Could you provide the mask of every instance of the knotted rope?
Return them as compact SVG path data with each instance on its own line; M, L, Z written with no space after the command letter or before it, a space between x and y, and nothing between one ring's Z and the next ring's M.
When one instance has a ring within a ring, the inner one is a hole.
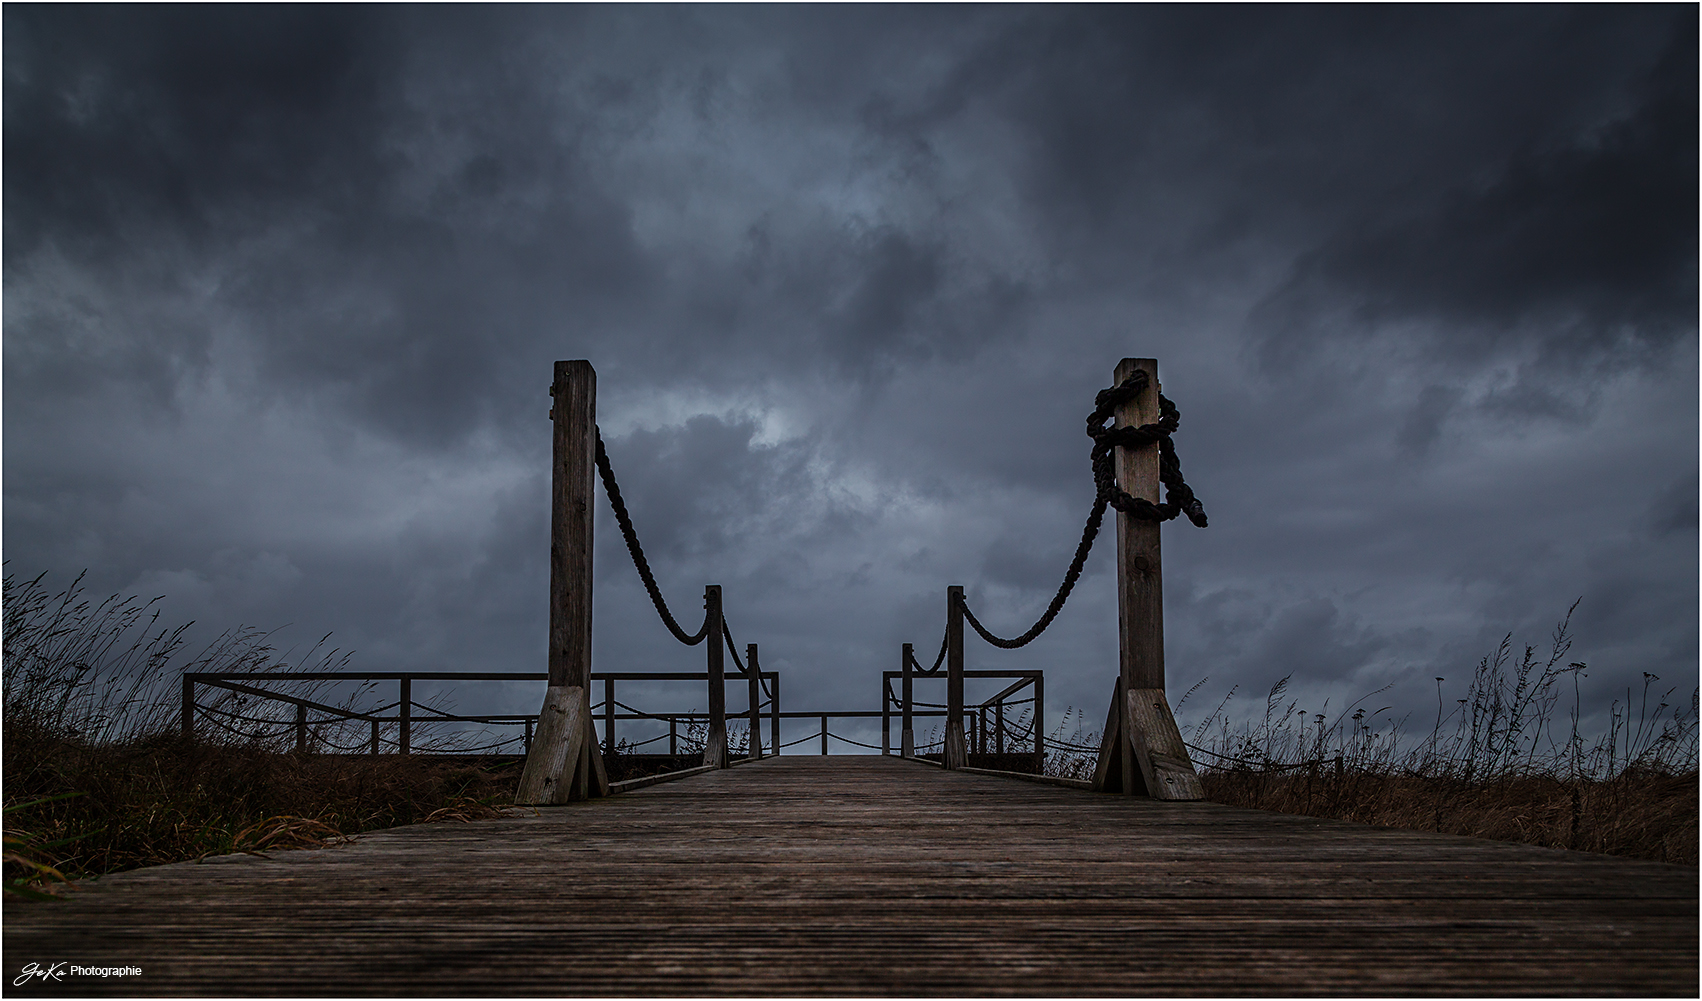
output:
M1199 500L1185 482L1170 436L1178 429L1180 414L1173 402L1159 393L1160 420L1136 427L1108 428L1104 424L1114 416L1117 408L1149 387L1149 375L1139 368L1119 385L1098 392L1094 412L1087 417L1087 433L1095 442L1090 456L1097 493L1074 557L1059 588L1043 615L1029 630L1012 640L995 636L982 625L964 601L960 606L968 622L984 641L1003 649L1018 649L1038 637L1058 615L1079 578L1101 526L1107 505L1139 519L1165 522L1185 513L1196 527L1207 527L1207 517ZM1165 502L1156 504L1130 494L1116 482L1115 447L1142 447L1156 442L1160 449L1160 479L1165 487Z

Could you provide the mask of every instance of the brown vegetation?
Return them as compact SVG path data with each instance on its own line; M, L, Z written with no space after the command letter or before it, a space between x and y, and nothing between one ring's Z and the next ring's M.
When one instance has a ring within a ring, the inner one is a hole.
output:
M1331 767L1308 772L1206 771L1201 776L1209 799L1228 805L1364 823L1376 826L1428 831L1594 852L1692 866L1698 866L1698 775L1627 771L1605 781L1534 775L1474 782L1445 778L1346 772L1338 778Z

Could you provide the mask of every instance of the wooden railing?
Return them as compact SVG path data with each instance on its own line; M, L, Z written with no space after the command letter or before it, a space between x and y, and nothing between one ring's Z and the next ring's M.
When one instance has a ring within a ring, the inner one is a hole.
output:
M1005 755L1008 737L1012 746L1021 741L1031 741L1035 771L1044 771L1045 742L1041 722L1044 718L1044 672L1037 670L1015 671L961 670L962 678L1015 679L1011 685L977 705L966 705L959 719L966 733L968 753ZM914 679L948 679L945 671L916 670L910 645L906 644L903 653L907 670L882 672L882 754L891 754L891 720L895 711L901 715L904 736L912 732L910 721L913 717L950 716L950 705L916 702L911 691ZM1020 733L1009 723L1007 714L1014 706L1033 704L1028 732ZM1012 699L1015 694L1031 686L1034 694L1027 699ZM893 680L902 681L902 693L895 693L892 689ZM909 756L915 749L910 746L901 746L900 753Z
M295 742L298 750L308 750L310 728L328 723L365 722L371 726L367 754L383 753L383 727L394 726L393 746L398 754L412 754L414 724L454 722L520 726L523 733L502 743L521 742L521 753L529 753L538 714L455 714L413 701L414 681L548 681L544 672L399 671L393 672L192 672L183 674L180 719L184 737L194 737L198 717L224 712L197 704L196 686L220 689L248 697L295 706ZM610 754L616 746L614 721L650 719L669 722L674 735L670 745L677 744L677 724L709 719L708 713L649 713L622 706L615 700L616 681L709 681L708 672L633 672L592 673L592 681L603 681L604 700L593 707L604 720L604 744ZM258 682L397 682L397 703L366 712L243 683ZM743 714L750 719L752 756L762 756L761 718L771 719L771 747L778 745L781 715L779 708L780 688L778 672L760 672L760 678L770 683L773 697ZM290 721L243 718L249 722L290 725ZM309 718L312 711L321 714L319 719ZM732 675L723 682L743 680Z

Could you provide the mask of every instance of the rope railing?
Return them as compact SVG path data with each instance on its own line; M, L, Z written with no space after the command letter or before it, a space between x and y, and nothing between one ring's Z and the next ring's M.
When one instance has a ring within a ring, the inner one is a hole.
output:
M710 626L710 617L707 613L702 624L695 634L688 634L681 628L671 612L650 568L624 502L600 433L597 428L595 461L632 561L662 621L677 640L688 646L695 646L705 639Z

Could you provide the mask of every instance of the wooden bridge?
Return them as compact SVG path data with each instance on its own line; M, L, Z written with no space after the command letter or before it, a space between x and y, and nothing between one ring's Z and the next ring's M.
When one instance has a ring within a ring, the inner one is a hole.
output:
M5 904L5 973L14 996L161 995L1223 995L1366 994L1697 996L1698 906L1696 870L1550 849L1140 797L1107 795L885 757L775 757L566 806L518 809L505 820L412 826L364 835L355 844L261 857L237 855L140 870L81 885L63 904ZM29 963L142 968L135 977L16 980Z
M1040 621L1018 638L998 638L978 621L958 586L947 587L945 634L933 667L923 669L906 643L900 669L881 678L884 745L895 700L902 714L900 756L827 757L827 715L822 716L822 756L730 760L723 660L730 653L746 687L753 738L765 697L778 746L779 677L761 670L755 643L741 663L716 584L706 588L704 625L691 635L674 620L647 566L595 427L595 375L586 361L556 363L549 671L539 714L478 719L523 725L528 755L514 814L502 820L396 828L323 850L223 857L129 872L80 885L64 903L5 903L4 968L13 995L1108 995L1461 994L1697 996L1698 876L1690 869L1517 845L1240 810L1207 803L1165 697L1159 523L1182 512L1203 528L1205 511L1183 482L1168 441L1178 413L1160 393L1153 359L1125 359L1089 419L1098 496L1065 581ZM661 781L609 782L588 692L604 681L604 741L613 742L616 674L593 675L590 660L593 479L599 472L641 578L666 626L684 645L703 645L709 710L702 766ZM1031 781L968 767L987 740L981 714L995 708L994 746L1003 751L1003 699L1033 685L1032 754L1043 757L1041 674L966 671L965 623L995 648L1022 647L1047 627L1074 585L1108 504L1116 508L1120 661L1093 783ZM234 676L185 676L181 725L195 739L197 684L293 704L298 748L306 749L310 709L367 725L373 754L392 723L400 753L409 751L413 674L401 673L394 718L275 695ZM944 716L941 766L913 758L916 715ZM965 676L1022 677L982 706L965 703ZM911 683L923 675L947 682L943 712L917 711ZM140 968L132 977L78 975L77 969Z

